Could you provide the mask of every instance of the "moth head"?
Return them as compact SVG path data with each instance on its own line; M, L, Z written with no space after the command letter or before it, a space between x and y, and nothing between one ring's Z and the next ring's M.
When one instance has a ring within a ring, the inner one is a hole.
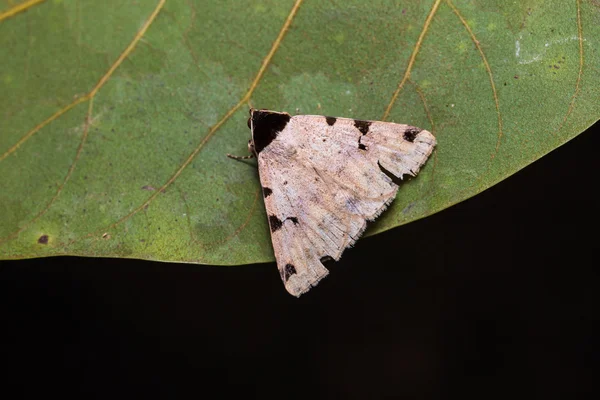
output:
M251 138L248 142L248 150L252 155L257 156L256 149L255 151L254 139L253 128L252 119L253 113L255 110L254 108L250 108L249 111L250 116L249 117L247 121L248 128L251 130Z
M255 147L254 144L253 139L250 139L248 142L248 149L251 155L256 155Z

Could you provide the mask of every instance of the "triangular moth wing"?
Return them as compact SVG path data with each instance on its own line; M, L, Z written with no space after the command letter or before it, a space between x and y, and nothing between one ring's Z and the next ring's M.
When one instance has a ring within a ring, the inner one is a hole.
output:
M398 187L381 168L400 178L405 174L415 175L431 153L436 143L434 136L428 131L402 124L308 115L292 116L288 114L264 110L251 110L250 124L253 136L251 146L257 157L259 172L277 265L286 288L292 295L299 296L318 283L329 272L320 261L327 256L338 260L346 247L351 246L366 228L366 221L375 219L395 197Z

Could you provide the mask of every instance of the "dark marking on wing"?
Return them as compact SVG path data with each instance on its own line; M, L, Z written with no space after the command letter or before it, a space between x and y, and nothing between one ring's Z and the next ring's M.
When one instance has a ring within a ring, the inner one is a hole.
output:
M271 230L271 232L275 232L281 228L283 223L282 222L278 217L274 215L270 215L269 218L269 223Z
M320 261L323 265L323 263L333 260L333 258L331 256L327 255L325 256L324 256L320 258Z
M404 139L409 142L414 142L414 140L418 134L422 131L421 129L414 127L410 127L404 132L403 137Z
M369 149L365 146L365 145L361 143L362 136L360 136L358 140L358 146L359 150L363 150L365 151Z
M286 218L286 220L290 220L291 221L296 225L300 224L299 223L297 218L295 217L290 217Z
M399 186L403 183L402 177L399 177L395 175L390 171L385 168L378 162L378 165L381 171L389 178L390 178L391 182L392 183L398 186Z
M296 269L295 269L294 265L290 264L286 264L282 272L282 277L285 282L287 282L291 276L297 273Z
M329 126L333 126L336 122L337 118L333 117L326 116L326 121Z
M266 187L262 187L263 194L264 198L265 198L271 195L272 194L272 190L270 188Z
M359 211L357 205L357 199L353 197L351 197L346 199L345 204L346 209L354 213L358 213Z
M48 244L49 238L49 236L44 234L45 235L41 235L38 239L38 243L41 244Z
M253 131L252 132L254 147L256 154L260 153L263 149L269 145L286 126L292 117L286 113L276 113L265 110L254 110L251 115Z
M369 128L372 123L371 121L358 120L354 120L354 126L364 135L365 135L369 132Z

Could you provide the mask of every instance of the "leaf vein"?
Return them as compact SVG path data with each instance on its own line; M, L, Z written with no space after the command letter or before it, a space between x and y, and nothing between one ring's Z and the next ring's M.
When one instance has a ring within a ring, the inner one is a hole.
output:
M437 134L434 121L429 108L427 100L424 93L418 84L409 79L408 82L414 86L415 90L420 98L423 104L424 110L429 121L431 127L430 131L433 135L437 137ZM431 188L433 188L435 173L438 160L437 154L437 150L434 148L433 157L433 163L432 167L431 180L429 186Z
M498 96L491 68L488 61L478 40L466 21L457 8L450 0L445 0L455 14L459 19L469 34L478 51L479 52L485 67L490 83L497 115L498 123L498 129L496 145L493 153L491 154L487 169L496 156L500 146L503 135L503 125Z
M224 123L229 120L234 113L245 104L247 103L255 90L271 62L274 55L279 48L283 39L296 15L303 0L296 0L270 50L264 59L255 77L245 95L231 108L226 113L217 123L210 128L207 134L187 158L161 188L157 190L141 204L130 212L115 222L104 228L94 231L83 237L86 238L96 235L99 231L105 232L116 227L129 219L141 210L146 208L153 200L176 180L190 163L194 160L207 143ZM75 239L68 244L74 243L77 239Z
M11 8L4 12L0 13L0 22L4 20L14 16L19 13L25 11L30 8L36 5L45 1L46 0L29 0L25 2L17 5Z
M23 144L41 129L80 103L91 100L112 75L125 59L129 56L155 19L158 14L165 4L166 0L159 0L159 2L154 10L142 27L130 43L108 70L100 79L90 92L74 101L60 110L25 134L21 139L7 150L0 158L0 162L13 153Z
M404 85L409 78L417 55L422 45L425 36L429 29L432 20L442 0L436 0L425 21L421 32L414 47L403 77L393 95L383 115L381 120L385 121L388 117L395 102Z
M578 75L576 80L574 93L572 94L568 109L563 119L557 129L553 133L552 131L553 137L557 135L563 127L574 108L575 102L580 90L580 85L582 77L583 71L584 60L583 41L583 31L581 19L581 0L576 0L577 18L578 39L579 47L579 66Z
M86 114L86 120L84 126L82 137L73 160L62 183L58 187L54 195L41 211L37 213L34 217L12 233L4 237L0 237L0 244L16 237L39 219L46 213L59 197L67 183L70 179L78 161L79 161L83 148L87 140L89 128L91 121L91 116L93 105L93 100L92 98L88 104L88 110Z

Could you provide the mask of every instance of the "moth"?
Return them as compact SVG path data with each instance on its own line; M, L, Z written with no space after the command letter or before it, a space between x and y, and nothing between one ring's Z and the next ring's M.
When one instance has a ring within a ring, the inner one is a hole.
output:
M274 251L281 278L288 292L298 297L309 290L329 273L322 261L331 258L338 261L344 250L355 243L367 226L367 222L376 219L394 199L399 187L391 177L401 178L405 175L415 176L433 151L437 139L428 131L408 125L387 122L371 121L313 115L297 115L261 109L251 109L248 124L252 134L248 147L251 154L245 157L227 156L237 159L256 158Z

